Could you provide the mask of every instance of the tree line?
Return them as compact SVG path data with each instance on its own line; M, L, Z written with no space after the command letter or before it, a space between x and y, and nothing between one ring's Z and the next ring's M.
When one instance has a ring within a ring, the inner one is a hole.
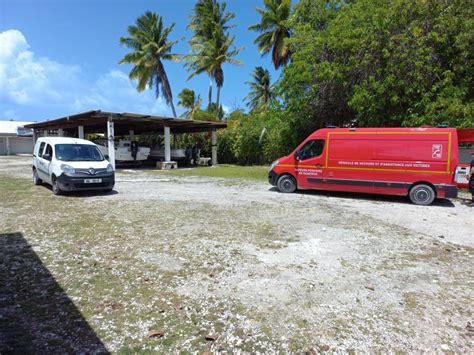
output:
M300 0L292 6L291 0L263 0L263 7L256 9L260 16L260 22L248 28L258 34L254 42L262 55L269 55L276 69L281 68L280 77L272 83L269 71L259 66L250 74L249 93L245 99L249 110L236 110L226 117L229 128L220 133L220 152L225 161L245 164L264 163L287 153L311 132L328 124L342 126L382 126L386 127L432 125L444 124L456 127L474 127L473 78L474 2L467 0ZM190 54L184 58L191 77L203 73L210 77L208 104L206 111L200 108L202 101L192 90L186 89L179 95L179 104L187 108L186 117L199 119L211 119L224 114L220 108L220 92L224 83L223 63L242 64L237 58L240 48L235 47L230 22L236 15L227 11L225 1L213 0L198 0L188 26L193 31ZM129 27L129 36L121 39L122 43L133 50L121 62L134 64L129 77L138 82L137 89L142 91L147 85L163 95L175 114L172 96L162 61L176 59L170 49L175 42L166 39L173 27L164 28L161 17L151 12L137 19L136 25ZM211 98L214 83L217 90L216 101Z

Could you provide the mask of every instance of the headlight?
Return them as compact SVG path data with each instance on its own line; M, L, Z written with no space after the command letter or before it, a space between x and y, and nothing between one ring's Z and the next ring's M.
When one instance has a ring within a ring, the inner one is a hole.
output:
M277 160L273 162L270 166L270 170L272 170L279 162L279 160Z
M109 172L109 173L114 171L113 166L110 164L108 164L107 167L107 172Z
M63 172L67 174L75 174L75 170L72 166L65 164L61 164L61 166L60 167Z

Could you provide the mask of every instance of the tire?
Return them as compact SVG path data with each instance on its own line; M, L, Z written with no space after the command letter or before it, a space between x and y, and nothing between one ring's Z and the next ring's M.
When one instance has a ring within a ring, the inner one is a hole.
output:
M54 195L60 195L62 194L62 190L60 188L57 182L57 180L53 175L52 182L52 190Z
M417 205L430 205L434 200L436 196L435 192L431 186L424 184L418 184L411 188L409 195L411 202Z
M295 179L292 176L288 175L282 175L282 176L278 178L277 185L278 188L280 192L285 193L293 193L297 188Z
M37 170L35 169L33 169L33 181L34 185L40 185L42 184L42 180L38 177Z

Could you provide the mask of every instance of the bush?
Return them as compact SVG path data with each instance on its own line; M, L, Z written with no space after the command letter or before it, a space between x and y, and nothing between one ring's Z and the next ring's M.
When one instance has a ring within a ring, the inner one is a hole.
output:
M258 113L253 113L247 114L242 111L238 110L231 113L227 121L228 126L227 129L218 132L218 140L219 162L244 165L268 164L274 160L291 152L299 142L295 142L295 135L291 123L288 119L288 115L283 111L275 109L270 111Z

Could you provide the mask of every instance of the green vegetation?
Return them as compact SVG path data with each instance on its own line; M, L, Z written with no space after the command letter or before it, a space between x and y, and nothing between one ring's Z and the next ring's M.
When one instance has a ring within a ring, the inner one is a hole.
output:
M200 167L192 169L167 170L165 171L154 171L154 173L161 174L179 176L204 176L225 178L229 178L266 181L268 178L268 167L264 166L248 166L224 165L220 165L215 167Z
M292 61L283 74L279 89L287 112L302 136L327 123L342 125L354 123L358 126L409 126L446 124L457 127L473 126L474 108L472 86L473 75L474 7L472 2L463 0L448 2L437 0L426 1L420 0L360 0L348 2L313 0L301 0L295 7L291 20L292 36L289 42L292 53Z
M290 152L313 131L328 125L367 127L390 127L446 124L458 128L474 126L474 105L472 88L474 65L472 48L474 44L474 7L472 2L465 0L447 2L440 0L385 0L381 1L361 0L343 2L330 0L300 0L295 5L289 18L279 24L290 29L284 43L290 47L291 59L283 70L275 89L276 99L269 108L248 113L236 110L227 117L229 128L219 136L220 160L230 163L247 164L267 163ZM258 10L262 15L261 28L278 28L270 26L284 1L264 0L266 11ZM276 43L269 40L265 48L269 50L270 43Z
M220 91L224 83L224 63L242 64L236 57L241 50L233 45L235 38L230 32L235 14L226 10L226 2L217 0L197 0L188 28L194 33L190 41L190 54L184 57L190 78L203 73L210 77L209 102L206 111L200 109L200 100L190 88L182 91L179 104L187 109L186 116L201 120L227 120L228 129L219 133L220 162L246 165L267 163L290 152L313 131L328 125L366 127L388 127L432 125L444 124L459 128L474 126L474 94L472 85L474 72L474 6L472 1L464 0L357 0L347 1L325 0L301 0L292 4L290 0L263 0L263 7L256 9L260 16L260 22L248 28L258 33L255 43L263 56L271 52L273 67L283 69L272 86L269 71L262 67L256 67L250 76L249 93L246 98L250 113L239 108L225 115L220 104ZM136 64L129 77L139 80L138 90L143 90L146 84L162 84L168 103L172 105L171 91L167 94L167 78L161 74L156 78L143 74L149 66L147 55L153 56L157 69L162 68L161 59L175 59L169 52L174 42L167 43L166 38L172 27L162 30L162 19L156 15L151 22L149 12L137 20L137 26L128 28L132 38L121 38L123 43L136 51L124 57L124 62ZM141 26L158 20L160 31L151 30L141 31ZM217 86L217 97L213 102L212 93L214 82ZM166 48L157 55L150 48L157 49ZM151 38L141 32L158 34Z

